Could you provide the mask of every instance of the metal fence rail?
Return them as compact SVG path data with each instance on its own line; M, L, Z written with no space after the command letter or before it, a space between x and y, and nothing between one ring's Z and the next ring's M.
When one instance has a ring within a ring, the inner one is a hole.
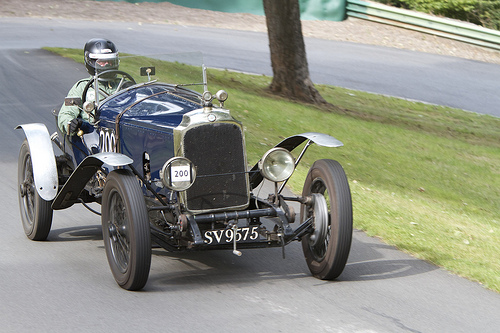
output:
M392 7L381 4L359 0L347 0L347 15L349 16L410 29L443 37L449 38L476 45L493 49L500 51L500 31L485 28L472 24L444 18L441 18L417 12Z

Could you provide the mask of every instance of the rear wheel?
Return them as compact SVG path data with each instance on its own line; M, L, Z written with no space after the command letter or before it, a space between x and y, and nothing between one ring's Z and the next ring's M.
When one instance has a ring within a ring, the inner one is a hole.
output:
M21 146L18 163L18 193L20 213L24 230L27 237L32 240L39 241L46 240L51 228L53 213L51 206L51 201L46 201L40 197L35 186L31 154L28 142L25 140Z
M302 245L307 264L312 274L319 279L328 280L337 278L342 272L346 264L350 250L352 238L352 204L350 191L346 175L340 164L336 161L324 159L316 161L311 168L306 178L303 190L303 196L309 196L314 200L312 205L302 207L302 221L312 216L314 220L314 232L302 238Z
M149 275L151 260L151 251L150 230L147 210L142 191L135 176L129 170L115 170L108 175L103 193L102 208L102 219L103 237L108 261L115 280L121 287L127 290L138 290L144 288Z

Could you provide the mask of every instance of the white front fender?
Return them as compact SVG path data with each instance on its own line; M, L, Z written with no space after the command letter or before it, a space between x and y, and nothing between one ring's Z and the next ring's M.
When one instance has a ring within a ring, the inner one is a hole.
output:
M50 138L49 133L45 125L40 123L33 123L29 124L18 125L16 129L22 128L25 134L29 146L33 170L33 173L36 189L41 198L46 201L50 201L54 199L58 190L58 176L55 156Z

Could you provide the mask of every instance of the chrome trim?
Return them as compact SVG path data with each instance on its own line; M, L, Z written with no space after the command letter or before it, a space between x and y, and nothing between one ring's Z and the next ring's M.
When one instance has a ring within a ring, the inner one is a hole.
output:
M194 110L185 114L180 124L173 130L174 134L174 152L175 156L185 157L184 150L182 144L185 133L189 130L195 127L210 124L208 125L219 123L230 123L236 125L241 129L244 160L244 165L247 165L247 160L246 147L244 133L242 124L230 115L229 110L216 107L212 107L209 113L202 109ZM228 210L239 210L246 209L250 202L250 185L248 177L246 177L246 183L248 199L244 205L236 206L230 206L218 209L196 210L189 211L194 214L198 214ZM179 193L179 201L187 206L187 196L185 191Z
M33 169L34 180L37 192L43 200L50 201L54 199L58 190L58 175L55 157L49 133L45 125L40 123L33 123L18 125L15 129L23 129L29 146Z
M294 137L303 137L308 139L312 141L316 144L321 146L330 147L339 147L343 146L343 143L335 138L329 135L321 133L313 132L308 132L300 134L287 138L288 139ZM279 144L276 146L280 146Z
M101 152L103 153L99 153L91 155L88 157L96 158L98 159L105 164L110 165L108 166L116 167L125 166L133 163L133 159L125 155L120 153L110 152Z
M297 166L305 152L312 143L315 143L321 146L330 147L339 147L344 146L342 142L329 135L321 133L313 132L304 133L288 137L276 145L275 147L282 147L290 151L292 151L305 141L308 140L304 147L302 151L296 160L296 164ZM253 190L261 183L264 178L258 171L258 162L251 168L250 184ZM287 181L284 181L278 191L279 194L284 187Z

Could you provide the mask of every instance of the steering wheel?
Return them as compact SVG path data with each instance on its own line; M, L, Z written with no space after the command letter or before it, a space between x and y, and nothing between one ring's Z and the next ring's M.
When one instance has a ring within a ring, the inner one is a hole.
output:
M121 75L121 78L117 88L116 87L116 91L118 91L124 88L126 83L129 83L127 86L131 83L133 85L137 84L133 77L129 74L123 71L111 69L111 70L104 71L98 74L101 76L106 74L110 74ZM86 85L82 94L82 103L86 102L87 93L89 89L93 84L95 80L94 76ZM107 98L110 95L101 89L99 89L100 93L104 94Z

